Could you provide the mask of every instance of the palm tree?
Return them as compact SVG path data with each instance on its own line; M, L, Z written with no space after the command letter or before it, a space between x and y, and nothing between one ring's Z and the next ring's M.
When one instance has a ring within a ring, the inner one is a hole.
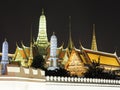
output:
M98 78L102 76L100 75L104 70L104 68L101 68L99 62L95 62L95 60L93 60L92 65L87 65L88 67L88 69L86 73L84 73L84 77L93 78Z
M114 72L113 74L113 71L105 72L105 69L101 67L100 66L100 62L95 62L93 59L92 65L87 65L89 69L88 70L85 74L84 72L84 77L91 78L96 78L109 79L117 79L117 77Z

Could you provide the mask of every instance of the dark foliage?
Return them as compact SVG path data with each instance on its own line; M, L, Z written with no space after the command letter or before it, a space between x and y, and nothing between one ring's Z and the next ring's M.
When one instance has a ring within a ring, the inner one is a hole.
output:
M117 79L117 77L114 72L110 71L109 72L105 72L104 68L101 68L99 63L97 63L93 62L92 65L88 65L89 69L88 70L84 75L84 77L91 78L96 78L109 79Z
M31 66L32 67L37 69L38 68L45 70L43 69L45 69L44 64L45 66L45 61L42 55L37 55L39 56L35 56L33 60L33 62Z
M62 68L58 69L52 70L46 70L45 73L46 76L70 76L70 73L66 70Z

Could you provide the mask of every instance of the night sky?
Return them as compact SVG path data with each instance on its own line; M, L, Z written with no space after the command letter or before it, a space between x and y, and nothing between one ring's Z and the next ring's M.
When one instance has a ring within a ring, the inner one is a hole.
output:
M30 38L30 34L31 28L32 26L32 33L35 39L36 39L38 31L39 16L40 18L42 8L44 8L45 13L47 21L47 31L49 41L52 34L52 32L55 32L58 40L58 46L60 46L64 41L66 48L67 42L68 44L69 26L69 16L71 16L72 28L71 33L72 31L72 38L77 49L78 47L79 49L79 41L81 41L82 45L86 48L90 48L91 46L92 32L92 25L96 23L96 36L97 40L98 50L106 52L114 53L116 51L119 57L120 55L120 32L119 34L120 28L120 3L114 1L120 1L118 0L2 0L0 3L0 46L1 44L0 52L2 47L2 43L6 37L9 44L9 53L14 53L16 46L16 41L20 47L21 45L21 40L27 46L29 46Z

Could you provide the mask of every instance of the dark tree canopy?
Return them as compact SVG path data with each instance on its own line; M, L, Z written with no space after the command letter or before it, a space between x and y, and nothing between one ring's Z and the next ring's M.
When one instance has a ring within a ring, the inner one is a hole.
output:
M84 77L91 78L96 78L109 79L117 79L117 76L113 73L115 72L109 71L110 72L105 72L104 68L100 67L100 64L96 62L93 62L92 65L88 65L89 69L88 70L84 75Z
M70 76L70 73L66 70L62 68L58 69L52 70L46 70L45 75L48 76Z
M39 56L35 56L33 60L33 62L31 66L31 67L43 69L44 71L45 67L44 69L45 61L42 55L37 55Z

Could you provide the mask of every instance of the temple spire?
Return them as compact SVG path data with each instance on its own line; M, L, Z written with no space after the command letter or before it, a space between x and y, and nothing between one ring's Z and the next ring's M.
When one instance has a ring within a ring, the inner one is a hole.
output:
M71 31L71 16L69 16L69 38L68 45L68 49L71 50L74 48L74 44L72 40Z
M5 40L2 45L2 55L1 64L1 68L0 72L2 75L6 74L7 70L6 70L8 62L9 64L8 55L8 49L9 49L7 40L5 38Z
M97 46L95 33L95 24L93 24L93 35L92 39L91 50L93 50L97 51Z
M57 52L57 38L54 32L53 33L53 34L50 39L50 57L48 59L50 62L48 69L49 70L54 70L59 69L58 65L57 62L58 64L57 59L58 61Z
M33 44L32 39L33 41L32 36L32 26L31 24L31 28L30 39L30 53L28 63L29 68L30 67L33 61Z
M31 29L30 42L30 58L34 59L33 58L33 52L32 47L33 49L33 44L32 39L33 41L32 36L32 26L31 24Z
M39 52L41 55L45 55L46 53L46 48L47 48L49 44L47 34L47 30L46 17L44 14L44 10L42 8L42 15L40 17L39 21L39 25L38 36L36 42L36 44L39 50Z

